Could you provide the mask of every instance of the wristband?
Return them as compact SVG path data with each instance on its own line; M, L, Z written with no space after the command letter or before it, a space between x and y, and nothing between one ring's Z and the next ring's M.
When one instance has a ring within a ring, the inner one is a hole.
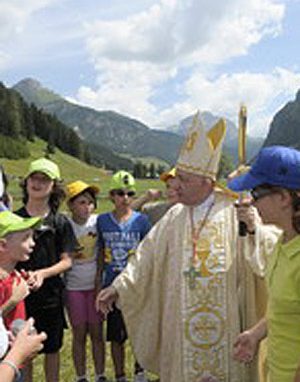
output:
M21 374L18 368L12 361L8 360L5 360L4 358L4 360L0 362L0 366L2 364L7 365L12 368L15 374L16 379L19 379L21 376Z

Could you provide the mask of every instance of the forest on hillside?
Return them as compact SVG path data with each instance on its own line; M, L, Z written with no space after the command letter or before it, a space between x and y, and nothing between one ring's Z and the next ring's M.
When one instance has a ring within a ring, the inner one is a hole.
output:
M47 142L47 151L50 155L54 151L56 147L68 154L87 162L90 160L86 144L79 138L75 131L62 123L54 116L44 112L32 104L28 106L16 91L7 88L0 82L0 157L5 157L11 159L17 159L29 156L29 150L27 145L27 141L34 141L35 137L41 138Z

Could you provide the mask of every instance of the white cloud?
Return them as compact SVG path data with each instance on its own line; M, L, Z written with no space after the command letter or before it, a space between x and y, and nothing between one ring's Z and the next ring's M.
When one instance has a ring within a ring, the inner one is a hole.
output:
M267 36L273 37L280 33L285 8L283 4L270 0L229 0L220 2L219 0L162 0L156 2L147 10L129 17L124 20L99 21L86 25L87 39L87 49L97 74L97 80L95 88L81 87L76 97L80 102L99 109L112 109L135 117L153 126L174 123L200 105L206 105L211 112L226 111L228 115L240 101L242 96L247 94L251 104L258 106L257 100L262 100L258 108L263 109L274 89L268 81L268 75L246 73L242 74L224 75L215 80L210 80L215 69L230 59L247 54L249 48ZM176 81L179 70L185 70L191 73L185 84L182 84L182 95L188 98L180 103L174 96L173 107L161 110L155 103L156 92L169 81ZM210 102L204 102L198 93L203 94L203 86L208 94L214 94ZM290 87L289 78L283 80L285 76L276 72L271 77L282 81ZM240 82L247 79L248 85L241 90ZM259 93L256 81L262 81L263 85Z
M11 57L7 54L3 52L2 53L0 49L0 71L7 67L9 64Z
M300 73L293 72L283 68L276 68L268 74L246 72L242 73L236 73L229 75L225 74L211 80L207 79L200 73L194 75L186 84L186 92L188 96L187 102L195 107L204 110L213 111L219 115L224 115L236 122L237 118L237 114L240 102L244 102L248 106L249 120L249 132L253 134L265 135L267 132L267 128L275 112L287 102L287 100L294 98L296 92L300 87Z
M0 9L0 69L4 69L10 62L9 58L11 54L7 51L14 47L15 39L21 38L27 23L32 15L39 10L45 8L45 7L58 1L59 0L26 0L26 7L23 0L1 0Z

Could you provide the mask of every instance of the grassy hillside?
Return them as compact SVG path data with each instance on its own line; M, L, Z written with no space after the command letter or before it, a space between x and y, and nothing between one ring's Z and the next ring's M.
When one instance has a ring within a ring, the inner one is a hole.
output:
M100 201L98 211L103 212L113 208L107 197L111 175L111 174L102 169L87 164L56 149L55 153L50 158L59 165L64 183L66 184L72 181L80 179L88 183L92 183L98 185L101 189L101 193L99 197ZM31 161L40 157L44 156L46 144L43 140L37 140L33 143L29 143L29 147L31 154L29 158L17 160L10 160L3 158L0 159L0 163L4 166L6 172L9 176L9 192L13 195L15 208L19 206L21 199L21 194L19 184L20 179L25 175ZM155 188L164 189L164 185L158 180L137 180L137 193L140 194L149 188Z

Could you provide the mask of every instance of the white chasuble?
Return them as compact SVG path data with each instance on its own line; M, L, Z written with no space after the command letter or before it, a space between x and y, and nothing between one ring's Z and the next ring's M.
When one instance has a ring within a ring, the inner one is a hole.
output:
M191 221L185 225L184 246L182 288L181 300L182 305L183 345L183 359L184 381L200 382L203 377L214 377L217 381L232 382L240 382L244 371L242 366L232 359L233 344L240 331L238 282L237 271L236 252L234 242L235 229L234 217L232 208L227 208L223 201L217 199L208 216L196 242L194 267L191 260L192 244ZM205 203L194 209L193 214L195 228L202 225L210 203L215 202L209 198Z
M179 204L170 209L166 214L151 230L142 242L126 268L113 283L120 296L118 303L123 313L129 336L136 358L144 368L158 374L161 382L201 382L203 377L212 376L219 382L256 382L256 377L249 377L249 370L232 359L233 344L241 329L241 315L247 302L241 300L239 270L241 266L237 254L237 224L232 199L222 194L214 193L200 206L193 209L194 229L201 228L195 247L195 255L193 260L193 242L192 238L190 208ZM201 226L211 202L213 204L203 227Z

